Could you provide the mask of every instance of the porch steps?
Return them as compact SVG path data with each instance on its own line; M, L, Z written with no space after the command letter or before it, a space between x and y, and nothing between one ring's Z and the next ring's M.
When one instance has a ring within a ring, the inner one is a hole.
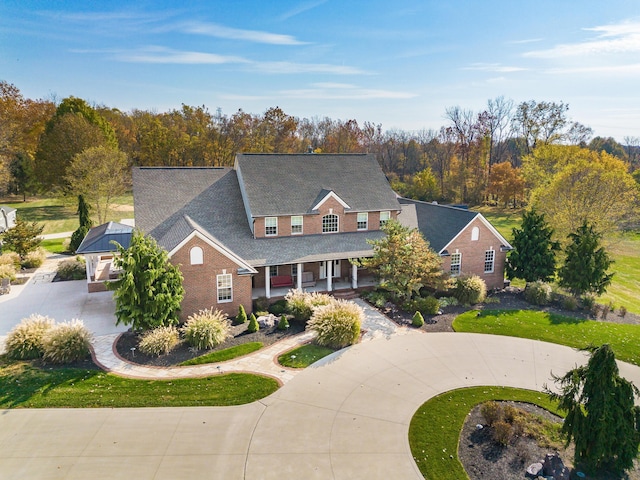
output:
M341 290L343 291L336 292L332 292L332 296L333 296L338 299L349 300L351 300L355 298L358 298L359 295L353 290Z

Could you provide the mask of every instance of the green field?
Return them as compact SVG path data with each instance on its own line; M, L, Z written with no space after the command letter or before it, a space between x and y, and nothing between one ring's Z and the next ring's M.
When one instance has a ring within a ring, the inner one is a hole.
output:
M615 262L611 269L615 274L612 282L605 295L598 299L599 304L612 302L616 308L623 306L630 312L640 314L640 231L629 232L612 234L605 239L605 244L612 258ZM478 209L496 228L510 242L512 238L512 229L520 225L522 210L513 210L484 207ZM517 286L524 286L519 282L513 282Z
M0 203L17 209L20 217L28 221L35 221L44 225L43 234L57 233L73 231L78 227L77 205L75 199L59 197L32 197L23 202L18 198L3 199ZM133 218L133 197L131 193L113 199L113 206L106 221L118 221L124 218ZM94 224L98 219L94 218Z

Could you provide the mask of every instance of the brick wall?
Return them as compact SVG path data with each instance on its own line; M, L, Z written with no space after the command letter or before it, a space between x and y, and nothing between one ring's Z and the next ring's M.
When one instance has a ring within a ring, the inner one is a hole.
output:
M184 277L183 286L185 290L185 294L182 304L181 319L185 320L189 315L202 309L209 308L218 309L233 317L237 314L239 305L243 304L248 313L252 311L251 285L251 275L237 275L238 265L204 241L197 237L195 237L172 256L171 262L179 267ZM225 272L232 274L232 302L217 303L217 275ZM197 265L190 265L190 249L198 245L203 251L203 264Z
M461 270L461 274L473 274L477 275L485 281L488 289L497 288L503 288L504 284L504 268L506 256L506 252L501 252L500 249L501 244L497 237L479 219L475 219L446 249L451 254L457 251L462 253ZM484 273L485 251L492 249L495 251L494 258L494 268L493 273ZM446 272L450 271L451 256L443 257L443 268ZM472 232L474 227L478 227L478 240L472 240Z

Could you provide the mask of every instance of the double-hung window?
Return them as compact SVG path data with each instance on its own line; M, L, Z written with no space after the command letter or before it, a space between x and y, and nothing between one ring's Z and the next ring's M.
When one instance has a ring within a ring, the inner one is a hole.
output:
M484 273L493 273L494 271L495 250L487 250L486 252L485 250L484 267Z
M460 275L461 271L461 262L462 254L457 252L451 254L451 257L450 272L452 276L456 276Z
M291 216L291 233L292 235L301 234L303 233L303 216Z
M334 233L339 231L339 223L338 216L334 214L329 214L322 217L322 233Z
M368 228L368 213L366 212L361 212L357 214L357 230L367 230Z
M278 232L278 218L276 217L266 217L265 220L265 235L268 236L277 236Z
M218 303L226 303L232 301L232 274L218 274L217 277L217 293Z
M382 228L390 219L390 211L381 211L380 214L380 228Z

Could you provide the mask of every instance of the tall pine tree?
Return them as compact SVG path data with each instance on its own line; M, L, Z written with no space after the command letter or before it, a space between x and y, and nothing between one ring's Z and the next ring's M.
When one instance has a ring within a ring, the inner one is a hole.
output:
M579 228L568 236L571 241L565 249L566 258L564 264L559 271L560 285L569 289L574 295L579 296L586 294L602 295L611 282L614 273L607 273L609 266L613 263L606 251L601 245L601 234L595 231L585 220Z
M72 234L69 248L71 252L76 252L86 235L93 225L89 211L90 208L84 199L83 195L78 195L78 206L77 213L79 217L79 227Z
M555 274L556 266L556 253L560 248L559 242L552 240L553 230L546 222L543 214L539 214L534 209L524 213L521 228L514 228L512 245L514 249L509 253L506 267L508 279L520 278L528 282L552 280Z

